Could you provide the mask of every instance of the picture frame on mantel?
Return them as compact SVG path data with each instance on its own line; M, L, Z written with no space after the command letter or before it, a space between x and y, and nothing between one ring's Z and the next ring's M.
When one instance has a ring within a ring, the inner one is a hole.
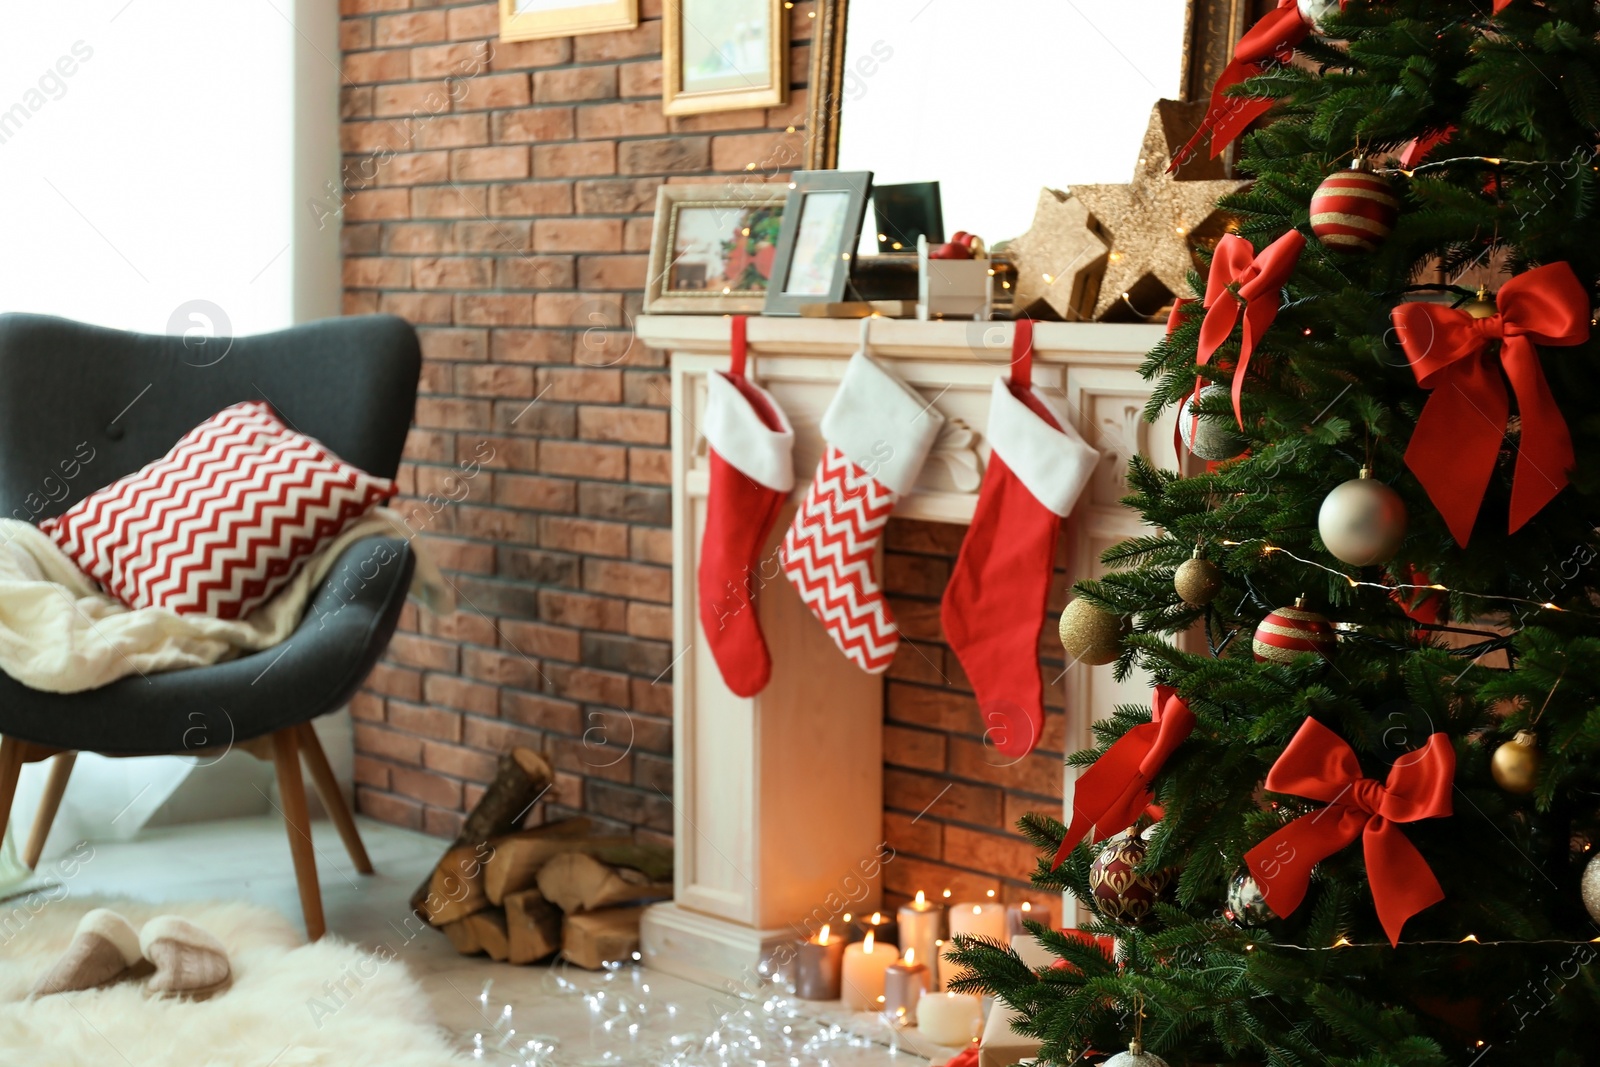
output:
M769 287L789 191L785 183L730 182L717 184L691 185L666 184L659 188L648 265L643 311L648 314L677 313L706 314L761 314Z
M663 57L663 114L670 116L777 106L787 103L789 76L788 45L788 9L783 0L664 0L662 45Z
M515 41L569 36L632 29L638 26L638 0L500 0L500 40Z
M793 174L784 211L782 230L763 309L765 315L796 316L806 304L841 302L848 284L873 179L872 171L800 171Z

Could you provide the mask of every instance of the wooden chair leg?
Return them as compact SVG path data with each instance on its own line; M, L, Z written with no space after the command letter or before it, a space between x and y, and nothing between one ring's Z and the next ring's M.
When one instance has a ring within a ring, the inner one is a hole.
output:
M27 844L24 850L23 861L29 869L35 868L42 853L55 817L58 811L76 759L77 752L63 752L54 757Z
M300 753L311 776L318 798L337 829L355 868L360 874L372 874L374 870L349 809L312 724L303 722L297 729Z
M289 727L272 734L274 764L308 939L316 941L325 933L325 926L308 811L299 761L297 729Z
M8 736L0 737L0 837L4 837L8 824L9 816L22 765L27 754L28 744Z

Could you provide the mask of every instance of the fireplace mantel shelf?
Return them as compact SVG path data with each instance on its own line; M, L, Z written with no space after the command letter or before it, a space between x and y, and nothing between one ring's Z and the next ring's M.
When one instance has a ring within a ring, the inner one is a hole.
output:
M870 912L886 887L909 895L910 865L883 860L882 768L883 677L863 673L840 654L776 566L776 546L823 453L820 420L861 337L862 321L756 317L748 320L748 374L774 396L794 427L796 487L759 563L754 604L773 661L771 683L754 698L739 698L726 688L700 628L696 574L709 483L709 460L701 431L708 373L728 368L731 322L724 316L644 316L637 323L638 343L670 353L673 536L675 900L647 912L641 934L648 963L700 981L745 981L781 945L848 911ZM1138 368L1163 333L1157 325L1037 324L1033 380L1103 457L1063 531L1069 579L1098 576L1100 552L1128 536L1147 532L1138 515L1121 506L1128 460L1136 452L1161 467L1176 468L1173 415L1148 425L1141 415L1150 391ZM899 500L897 517L969 524L988 457L986 430L993 382L1009 369L1013 324L872 319L869 351L945 416L945 425L914 489ZM1091 722L1122 702L1147 700L1140 678L1116 681L1110 667L1077 667L1064 676L1067 751L1089 744Z

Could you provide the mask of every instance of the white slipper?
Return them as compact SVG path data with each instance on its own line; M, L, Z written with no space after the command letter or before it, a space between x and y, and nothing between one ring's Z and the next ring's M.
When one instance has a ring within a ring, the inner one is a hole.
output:
M65 953L34 985L30 995L40 996L102 987L121 979L143 961L139 936L125 917L109 909L99 908L87 912L80 921L73 939Z
M211 934L195 924L177 916L168 915L149 920L139 934L139 946L156 971L145 984L148 991L159 995L201 1000L225 991L231 983L231 969L224 946Z

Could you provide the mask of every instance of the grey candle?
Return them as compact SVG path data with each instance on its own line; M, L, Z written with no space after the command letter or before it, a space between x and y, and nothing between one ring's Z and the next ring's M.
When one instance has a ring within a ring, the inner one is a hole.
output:
M825 924L815 938L797 944L795 995L801 999L816 1001L836 1000L840 998L842 962L845 948L845 938L831 936L830 926Z
M928 991L930 983L930 970L917 956L916 948L907 948L904 957L889 967L885 973L885 999L884 1010L892 1017L900 1015L910 1022L915 1020L917 1004L923 994Z

